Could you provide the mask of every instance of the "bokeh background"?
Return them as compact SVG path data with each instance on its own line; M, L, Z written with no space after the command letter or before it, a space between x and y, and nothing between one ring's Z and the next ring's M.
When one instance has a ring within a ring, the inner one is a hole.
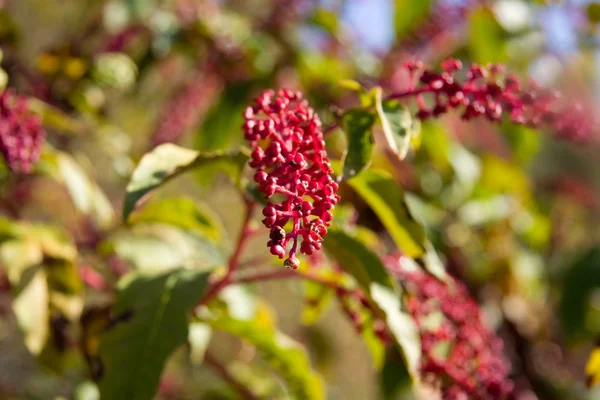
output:
M555 138L550 132L483 121L465 122L450 114L436 124L423 124L421 150L399 165L379 165L392 171L400 184L424 202L423 214L438 243L463 262L452 262L476 290L491 325L499 330L515 363L515 382L523 388L523 399L598 399L586 389L585 363L600 333L600 255L592 250L598 241L600 165L596 116L600 68L599 38L600 4L592 1L453 0L0 0L0 47L2 54L0 84L41 101L32 103L44 116L50 145L69 153L80 167L65 179L79 180L81 170L106 193L107 204L93 206L96 223L117 218L127 181L140 156L160 143L173 142L204 151L231 150L242 144L242 112L252 97L269 87L291 87L303 90L326 124L333 122L336 110L357 104L357 98L337 82L353 78L368 87L379 84L390 93L407 85L403 61L419 59L434 67L450 56L477 63L501 63L524 79L531 78L543 87L559 89L567 101L580 103L586 131L584 138ZM306 344L316 369L326 378L330 399L412 398L409 390L399 388L407 377L374 370L368 349L338 308L332 304L317 324L303 325L303 286L298 281L256 284L251 288L273 305L281 331ZM118 267L122 264L178 263L183 256L195 256L193 244L170 245L169 240L125 237L110 249L99 248L97 233L79 215L67 189L48 178L34 175L0 187L2 213L25 219L63 225L79 244L81 265ZM59 374L29 353L13 312L10 293L0 286L0 399L96 399L98 394L82 355L65 351L67 360ZM210 365L193 362L186 347L171 358L157 399L230 398L233 394ZM169 184L159 196L189 196L215 213L227 238L238 234L242 201L224 175L208 186L206 176L197 173ZM261 371L251 365L254 350L227 336L214 338L209 347L224 362L233 360L237 372L261 386ZM339 159L346 145L341 130L327 136L331 157ZM264 254L265 235L254 240L248 259ZM456 144L469 151L467 156L451 158L450 149ZM464 199L456 181L477 188ZM102 295L90 293L86 305L103 303ZM370 225L368 212L361 223Z

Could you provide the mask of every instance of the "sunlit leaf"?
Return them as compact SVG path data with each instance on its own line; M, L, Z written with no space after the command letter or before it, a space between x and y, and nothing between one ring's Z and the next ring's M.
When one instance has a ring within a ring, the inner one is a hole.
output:
M350 186L364 199L377 215L392 237L397 245L407 256L418 258L424 251L425 235L423 227L416 221L412 217L405 202L403 190L399 186L388 174L380 171L368 170L349 181Z
M373 300L386 315L386 323L396 341L400 347L408 369L415 380L419 375L419 367L421 355L421 347L419 330L415 322L412 318L409 313L404 310L401 295L390 288L373 281L370 292Z
M102 190L88 175L83 169L69 154L53 149L49 148L43 155L39 165L40 172L50 176L65 186L69 194L76 209L83 214L89 216L100 229L108 229L114 223L115 213L112 205L107 197Z
M218 240L221 234L221 227L216 219L217 217L207 210L199 208L192 199L183 197L177 198L169 198L156 202L147 205L138 211L131 215L130 222L135 223L141 222L169 224L198 234L206 237L212 240Z
M348 179L353 177L358 174L370 164L373 147L372 129L376 116L371 112L364 109L355 109L346 112L343 116L344 125L348 144L348 148L343 161L343 178Z
M39 355L49 346L51 309L57 315L63 316L72 322L79 318L83 305L81 295L83 287L75 262L77 251L70 238L61 230L45 225L2 220L0 246L0 266L5 272L13 288L13 310L24 333L26 345L33 354ZM60 364L58 359L61 354L57 353L54 368Z
M403 309L401 288L396 282L392 280L380 258L361 242L345 233L331 228L324 244L325 249L331 257L337 261L342 269L354 277L374 304L385 315L385 321L401 350L411 374L417 377L417 370L420 357L420 344L419 333L413 320ZM383 361L383 353L373 355L376 366L380 367Z
M183 266L190 268L212 268L225 264L225 258L214 242L209 240L205 237L175 226L162 223L137 223L131 229L118 231L102 243L101 249L102 253L107 254L115 253L122 259L130 262L138 269L146 271L164 271Z
M102 335L99 350L103 366L103 375L99 383L102 398L113 399L141 400L152 399L157 389L165 363L172 352L188 339L188 314L201 297L207 284L208 272L194 270L178 269L159 275L145 275L137 272L126 276L119 282L118 292L113 312L118 321Z
M235 156L235 154L228 155L220 153L203 154L193 150L180 147L173 144L162 144L143 156L135 170L127 187L127 191L124 202L123 215L123 219L127 220L132 211L151 194L151 192L167 181L180 174L191 169Z
M374 137L383 150L396 156L401 160L405 158L411 146L413 136L417 136L418 132L414 131L420 128L420 123L414 124L409 110L397 100L391 99L386 100L382 98L381 89L377 91L376 100L376 109L382 128L381 132Z

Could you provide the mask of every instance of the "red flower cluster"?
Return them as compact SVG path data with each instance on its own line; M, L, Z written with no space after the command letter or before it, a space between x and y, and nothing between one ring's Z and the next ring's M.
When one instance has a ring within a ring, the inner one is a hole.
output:
M453 279L447 284L421 271L408 272L401 268L398 257L388 264L391 270L401 278L408 292L407 306L421 332L422 359L420 368L424 381L440 389L443 399L450 400L468 399L489 400L508 399L513 389L513 383L508 379L510 365L503 355L503 342L483 325L479 306L469 295L464 285Z
M30 172L34 163L39 159L43 142L46 134L43 128L39 117L31 113L24 98L15 96L10 90L6 90L0 96L0 150L8 167L15 173L26 173Z
M209 107L221 88L221 84L219 79L215 74L199 72L166 104L158 125L152 137L151 142L152 147L158 146L159 144L177 142L181 136L198 124L202 117Z
M389 98L399 98L415 96L419 109L417 117L421 119L438 116L452 109L461 109L464 121L482 116L492 121L499 121L503 115L508 115L513 122L536 127L543 126L551 128L558 137L574 140L582 140L590 128L590 118L579 105L561 106L558 100L560 95L555 91L541 89L533 81L525 88L517 77L506 73L502 65L491 65L484 67L473 63L465 72L462 63L455 59L448 59L441 64L442 72L436 72L423 67L422 62L410 62L405 64L411 80L408 90L392 94ZM433 106L427 106L423 95L433 96ZM460 78L461 74L466 75L465 79Z
M303 240L299 250L302 254L310 255L320 249L329 224L333 217L331 211L340 198L337 194L338 186L331 177L332 169L326 153L319 117L303 98L301 93L288 90L279 90L276 96L273 91L269 90L264 92L255 100L255 104L247 108L244 114L245 122L243 126L245 136L253 149L250 166L257 169L253 179L259 184L259 189L268 200L277 194L281 202L268 202L263 210L263 224L271 230L268 245L272 254L284 259L288 243L293 242L287 259L284 264L288 267L295 269L299 266L299 260L295 257L300 236ZM291 232L286 232L284 228L290 221L292 225Z

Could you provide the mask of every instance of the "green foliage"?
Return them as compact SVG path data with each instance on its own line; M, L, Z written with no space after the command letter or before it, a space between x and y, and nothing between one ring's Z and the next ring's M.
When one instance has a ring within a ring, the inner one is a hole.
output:
M599 324L597 320L600 315L589 315L591 296L594 290L600 287L600 281L598 271L600 268L600 248L594 247L588 252L580 256L567 271L562 281L562 293L560 307L560 313L562 328L570 340L579 340L600 333ZM585 319L594 317L596 321L590 321Z
M395 0L394 24L395 28L396 36L400 39L412 30L428 15L432 2L431 0L416 1L406 0Z
M491 10L482 7L470 13L469 18L469 48L470 54L474 61L481 64L490 63L498 63L506 61L506 33L495 18Z
M358 174L370 164L373 148L372 128L376 118L374 114L364 109L354 109L344 113L343 118L344 126L348 143L348 148L343 163L343 178L348 179L353 177Z
M382 133L380 142L385 150L396 156L401 160L405 158L409 150L414 138L418 137L420 129L420 121L413 119L408 109L396 100L392 99L383 100L381 96L381 90L378 90L375 103L377 112L382 128Z
M289 396L293 398L312 399L317 400L326 398L324 383L319 375L311 370L310 359L302 346L286 335L276 330L269 308L260 302L249 316L245 312L241 318L234 318L230 312L222 312L203 319L216 329L235 335L253 346L258 350L265 360L285 381L289 388Z
M407 255L411 257L418 257L424 253L425 234L422 226L413 219L404 200L404 194L402 190L390 176L380 171L369 170L349 181L350 186L364 199L377 215L400 249Z
M419 333L413 319L403 310L402 299L402 292L400 286L392 280L379 257L359 240L341 231L331 230L325 248L332 258L338 262L341 268L355 278L378 310L382 313L389 328L404 357L407 366L413 377L417 380L420 355L420 346ZM383 363L382 353L376 352L374 355L375 365L379 367Z
M207 281L208 273L204 271L177 269L170 272L158 275L149 275L135 272L124 277L119 283L119 289L113 311L116 321L101 337L99 352L103 367L103 375L99 382L102 398L135 400L152 399L157 388L166 361L173 351L184 343L188 336L188 314L203 294Z
M215 216L207 209L199 209L192 199L181 197L178 198L169 198L149 204L131 216L130 220L132 224L139 223L159 223L171 225L207 238L216 241L220 239L222 230Z
M203 154L193 150L187 149L171 144L163 144L148 153L141 159L139 164L136 168L127 187L127 192L124 203L123 210L123 219L126 221L131 213L139 204L147 199L151 192L166 182L182 173L197 167L213 164L228 158L233 158L236 154L228 154L219 153Z
M77 250L72 241L65 233L55 227L38 224L34 225L2 219L0 223L0 264L14 288L13 310L25 337L25 344L32 353L39 355L46 349L52 346L50 324L51 317L60 315L72 321L78 320L83 304L82 293L83 287L76 265ZM52 359L53 367L59 368L57 361Z

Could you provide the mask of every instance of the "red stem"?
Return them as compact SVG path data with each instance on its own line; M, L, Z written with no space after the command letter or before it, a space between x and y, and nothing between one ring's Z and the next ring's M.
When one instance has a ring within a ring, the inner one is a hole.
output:
M205 354L205 360L221 377L235 388L239 393L244 398L248 400L257 400L259 399L252 391L239 381L228 371L226 367L219 362L211 353L207 352Z
M251 217L256 205L256 203L249 199L245 199L246 207L246 211L239 237L234 250L229 260L227 272L224 277L213 284L199 303L199 305L204 305L211 301L215 297L217 296L220 291L231 283L231 279L232 273L236 271L240 264L240 258L245 245L248 239L254 231L250 226Z

